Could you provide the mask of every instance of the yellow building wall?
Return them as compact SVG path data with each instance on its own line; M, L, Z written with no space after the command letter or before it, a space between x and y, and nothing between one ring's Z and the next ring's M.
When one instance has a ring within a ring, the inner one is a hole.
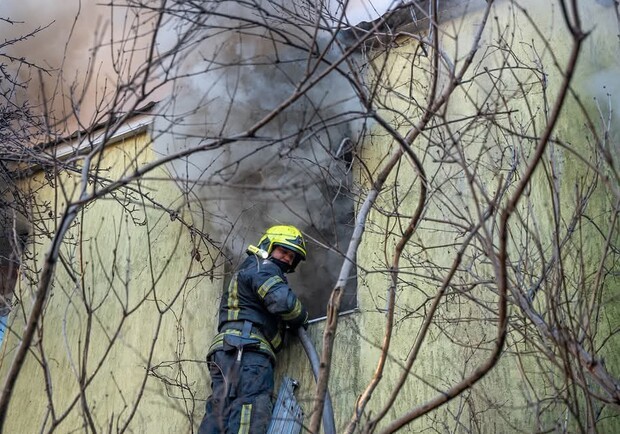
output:
M209 254L209 247L199 235L200 223L192 230L191 217L182 213L183 198L163 169L157 169L146 178L86 205L77 217L65 239L55 277L35 341L18 381L3 432L20 433L48 432L56 421L56 432L84 432L87 424L99 432L123 430L138 433L170 433L189 432L202 418L208 381L205 359L210 337L215 330L216 311L222 282ZM23 267L24 276L16 289L19 299L11 314L6 341L3 345L0 374L5 379L27 317L44 257L68 199L78 197L80 176L78 172L39 173L24 182L24 187L33 193L32 219L35 223ZM99 162L101 181L120 179L154 158L147 133L108 147Z
M565 66L571 43L556 2L498 2L491 13L491 20L465 82L450 99L444 116L453 131L465 131L458 145L472 161L480 156L476 174L492 198L503 175L505 181L513 150L523 165L536 143L527 136L540 136L563 77L554 62ZM436 124L412 144L430 179L431 189L424 221L417 229L401 260L401 277L396 296L396 318L387 366L363 418L376 415L390 396L421 327L423 316L447 269L429 269L428 264L449 268L468 229L464 227L460 234L446 222L460 212L476 217L474 202L467 180L457 164L439 164L429 147L430 139L441 142ZM410 217L418 201L419 182L410 164L403 159L396 178L390 178L367 222L365 237L358 253L358 313L340 319L329 388L335 403L338 432L342 431L351 418L357 398L372 379L384 334L386 301L392 250L408 218L387 217L398 201L401 215ZM401 432L532 432L553 427L560 420L570 433L577 429L566 407L550 399L562 385L561 369L536 357L537 348L524 342L523 331L511 328L504 352L497 366L471 389L438 410L411 423ZM585 127L586 117L575 100L570 97L553 136L574 149L552 146L518 210L530 220L512 225L511 259L515 261L530 228L547 246L555 233L548 173L557 173L563 230L569 225L571 215L577 208L576 193L595 185L586 213L590 220L579 224L581 244L572 244L586 260L584 276L569 274L569 290L591 291L592 278L605 251L603 238L614 215L610 184L593 184L596 175L587 166L595 163L594 144ZM430 331L403 390L379 428L461 380L487 358L496 330L496 314L487 310L497 299L491 263L464 261L455 282L467 282L469 269L489 278L488 285L479 285L468 294L448 293L440 307L440 316ZM609 115L611 143L618 142L618 113L608 114L620 102L620 49L617 39L618 24L613 7L599 2L580 2L584 29L591 32L585 40L572 88L580 97L587 114L600 123L598 103L606 120ZM417 41L402 37L393 49L375 59L376 70L387 64L379 96L386 104L381 113L404 136L422 115L416 104L423 103L429 77L420 72L428 66L429 58L422 56ZM441 44L446 56L459 66L470 48L487 2L469 2L470 9L457 18L441 23ZM397 143L376 124L359 152L364 164L356 166L361 192L370 187L366 167L375 178ZM607 336L620 325L617 278L609 278L602 296L604 323L599 336ZM294 372L302 381L301 400L310 401L313 391L309 374L299 372L297 360L304 358L300 348L295 345L280 367L281 372ZM601 353L610 372L619 375L618 337L613 335ZM598 405L601 432L618 432L620 428L616 410ZM512 112L468 130L468 121L479 113L479 106L491 111ZM580 256L567 254L567 275L578 269ZM310 327L316 343L322 339L322 324ZM543 292L536 298L535 307L546 312ZM505 134L504 128L520 129L522 136ZM611 232L612 245L620 239L617 228ZM519 312L512 307L511 318L519 324ZM488 224L489 231L497 233L497 220ZM483 100L493 92L506 98ZM446 87L447 77L440 79L439 93ZM504 166L496 165L504 151ZM618 270L610 258L606 266ZM497 80L485 79L485 70ZM484 306L470 300L484 300ZM574 154L585 156L585 162Z

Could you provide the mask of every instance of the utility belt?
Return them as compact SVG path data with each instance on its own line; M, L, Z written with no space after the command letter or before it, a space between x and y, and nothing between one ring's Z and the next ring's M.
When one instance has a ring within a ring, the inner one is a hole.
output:
M272 345L252 322L247 321L237 321L227 322L222 325L221 330L215 337L208 351L208 356L217 351L222 350L227 352L236 350L242 354L245 351L258 351L264 353L269 356L275 364L276 357Z
M235 361L232 368L229 373L228 384L228 397L232 399L236 397L241 368L242 355L246 351L256 351L266 353L275 364L275 355L268 341L264 338L262 334L257 332L251 321L236 321L235 324L224 324L220 333L215 338L208 352L209 357L213 352L221 350L225 352L235 352ZM236 327L241 325L241 331Z

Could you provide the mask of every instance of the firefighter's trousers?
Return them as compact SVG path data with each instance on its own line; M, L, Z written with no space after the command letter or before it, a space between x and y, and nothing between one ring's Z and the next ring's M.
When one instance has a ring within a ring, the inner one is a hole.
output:
M272 408L272 397L274 386L274 369L272 361L268 355L259 352L247 351L243 353L240 366L235 367L236 351L226 351L220 350L211 354L208 360L212 386L212 395L207 399L205 415L200 425L199 434L234 434L241 433L262 434L266 432L271 418ZM238 373L233 372L237 369Z

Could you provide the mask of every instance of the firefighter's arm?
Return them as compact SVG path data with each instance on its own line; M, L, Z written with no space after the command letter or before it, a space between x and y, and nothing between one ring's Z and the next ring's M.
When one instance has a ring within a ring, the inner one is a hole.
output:
M256 286L258 295L269 312L280 317L284 321L292 328L297 328L306 324L308 319L308 315L307 311L282 277L277 274L259 273L257 276Z

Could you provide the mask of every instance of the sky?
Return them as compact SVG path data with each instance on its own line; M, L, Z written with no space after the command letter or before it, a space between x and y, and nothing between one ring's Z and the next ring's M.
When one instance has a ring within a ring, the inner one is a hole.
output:
M350 22L354 24L363 21L371 21L380 16L396 4L401 3L399 0L350 0L347 10L347 16Z

